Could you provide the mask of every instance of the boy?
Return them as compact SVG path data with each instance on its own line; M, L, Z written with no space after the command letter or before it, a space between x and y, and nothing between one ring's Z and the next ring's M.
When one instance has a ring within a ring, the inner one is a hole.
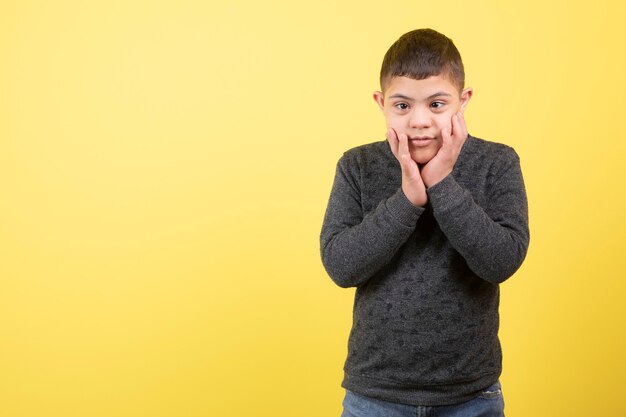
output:
M348 150L339 161L321 233L321 257L328 274L340 287L356 287L353 318L342 385L346 390L343 416L384 417L426 415L449 416L503 416L504 405L499 382L502 356L498 335L499 284L511 276L519 267L526 255L529 239L526 195L518 157L512 148L468 135L463 114L474 90L464 87L464 70L460 55L451 40L430 28L408 32L394 43L384 57L380 76L381 90L373 94L387 122L387 139Z

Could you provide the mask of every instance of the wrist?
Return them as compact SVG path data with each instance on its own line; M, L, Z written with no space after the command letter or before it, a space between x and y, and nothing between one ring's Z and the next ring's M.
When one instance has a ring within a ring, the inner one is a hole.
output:
M451 169L447 169L449 170L441 171L436 173L432 173L435 175L422 175L422 178L424 183L427 188L429 188L437 184L447 177L452 171Z
M403 185L402 190L404 195L409 202L416 207L424 207L428 200L427 194L425 192L421 195L413 190L407 190Z

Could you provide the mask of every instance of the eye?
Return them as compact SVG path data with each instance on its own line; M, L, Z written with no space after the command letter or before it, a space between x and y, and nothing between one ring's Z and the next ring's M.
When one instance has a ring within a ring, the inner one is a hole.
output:
M407 103L401 102L396 104L393 106L400 110L406 110L410 107L409 106Z
M442 108L445 104L445 103L440 101L436 101L431 103L431 108L438 109Z

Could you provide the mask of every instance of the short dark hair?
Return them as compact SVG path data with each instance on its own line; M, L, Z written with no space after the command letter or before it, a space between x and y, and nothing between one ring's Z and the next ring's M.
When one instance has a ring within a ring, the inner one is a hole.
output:
M433 29L417 29L403 35L389 48L383 60L380 76L380 84L383 91L392 77L403 76L418 80L443 74L462 92L464 86L465 78L464 69L460 54L451 39Z

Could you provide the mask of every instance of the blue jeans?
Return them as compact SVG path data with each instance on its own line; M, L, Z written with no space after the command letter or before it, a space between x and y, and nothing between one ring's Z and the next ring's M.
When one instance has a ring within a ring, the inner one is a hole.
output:
M343 403L344 410L341 417L480 417L504 417L504 403L500 381L482 391L478 396L471 400L463 403L443 406L415 406L383 401L363 396L347 390Z

